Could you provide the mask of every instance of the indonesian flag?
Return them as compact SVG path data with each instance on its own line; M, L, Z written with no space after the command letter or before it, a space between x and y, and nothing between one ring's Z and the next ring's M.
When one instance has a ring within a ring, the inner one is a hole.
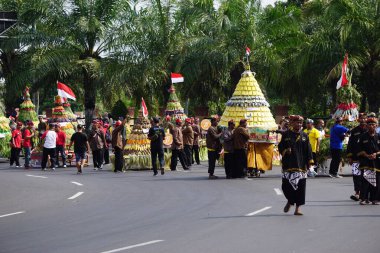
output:
M342 87L347 85L349 82L347 78L348 66L347 68L348 62L348 54L345 54L345 57L342 66L342 71L341 76L338 82L337 81L337 85L336 89L338 89Z
M249 47L247 45L246 48L246 54L248 57L251 53L251 51Z
M76 100L76 97L73 91L66 85L58 81L57 80L57 85L58 95L62 97L63 98L68 98L74 100Z
M171 73L171 79L172 83L179 83L184 82L184 78L181 74L177 73Z
M142 111L143 117L147 117L148 115L148 110L145 102L143 98L142 99L141 105L142 107Z

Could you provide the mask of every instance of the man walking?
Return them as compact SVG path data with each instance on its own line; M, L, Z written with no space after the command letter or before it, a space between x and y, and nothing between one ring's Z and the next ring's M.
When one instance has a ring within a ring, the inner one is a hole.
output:
M234 151L233 133L235 128L235 124L233 120L228 121L228 128L224 130L223 134L223 138L224 158L224 162L225 168L226 178L229 179L233 178L233 167L235 166Z
M201 137L201 129L199 125L199 118L195 118L194 123L192 126L194 134L194 140L192 150L193 150L192 163L193 165L194 163L194 159L196 163L198 165L200 165L199 147L199 140Z
M245 119L241 119L239 125L234 131L232 138L233 138L234 149L235 161L236 164L235 169L233 172L233 177L236 178L241 178L245 177L245 175L247 168L247 146L249 138L249 135L247 127L247 120Z
M123 157L123 149L124 147L122 138L122 134L127 118L126 116L125 119L122 121L119 120L115 122L115 127L113 131L112 132L112 146L115 157L115 168L114 173L118 173L123 171L124 164Z
M83 167L86 160L86 153L89 154L90 148L88 141L87 136L84 132L83 134L83 129L82 125L78 125L77 128L77 132L72 135L71 140L69 146L69 151L74 143L74 152L76 161L77 173L77 174L81 174L82 172Z
M169 130L173 137L172 150L171 164L170 167L171 171L176 171L177 164L178 162L178 157L184 170L189 170L189 168L186 163L185 156L183 150L183 138L181 129L182 123L181 119L177 119L176 121L176 125L170 124L169 126Z
M22 140L22 135L21 130L23 125L22 122L17 122L16 125L16 129L13 130L10 144L11 145L11 149L10 166L12 167L14 163L16 164L16 168L20 167L19 157L20 155Z
M55 126L55 130L57 134L56 151L56 167L59 167L59 155L61 155L63 166L65 169L66 167L66 155L65 150L66 140L66 136L65 132L61 130L61 128L59 124L56 124Z
M351 166L352 170L354 187L354 194L350 196L351 199L355 201L359 201L360 197L360 192L361 184L362 180L361 171L359 168L359 159L357 155L359 152L358 147L358 143L360 138L367 130L366 115L362 114L359 116L359 120L360 125L352 129L351 132L347 147L347 155L348 161Z
M104 123L104 125L103 130L105 135L106 143L104 150L104 164L108 164L110 163L109 152L109 147L112 146L112 136L110 131L110 127L108 123Z
M312 149L312 153L314 162L314 166L313 166L309 168L310 176L314 176L313 177L318 173L313 169L316 168L317 168L317 153L319 152L320 140L320 132L315 128L314 127L314 121L311 119L307 119L306 122L306 128L304 131L308 136L310 144Z
M191 167L192 163L192 150L194 139L194 134L193 129L191 126L191 120L190 118L186 118L184 127L182 131L183 137L184 147L185 159L187 167Z
M336 119L336 122L330 130L330 147L331 157L332 159L330 165L329 176L333 178L342 178L338 174L339 167L341 162L342 151L343 147L343 141L345 137L348 130L346 127L342 126L343 119L340 117Z
M360 193L360 205L367 205L370 201L374 205L379 205L379 201L380 193L379 195L380 175L380 136L376 133L376 129L378 122L376 118L367 118L367 125L368 131L362 134L359 140L358 151L359 163L359 167L362 171L362 179Z
M23 135L23 146L25 158L25 169L29 169L30 167L31 152L32 146L32 138L35 136L34 125L32 121L31 121L27 123L27 128L24 130Z
M153 125L149 130L148 137L151 142L150 141L151 156L153 172L155 177L158 173L157 168L157 156L159 163L160 167L161 175L164 175L164 165L165 167L164 153L163 142L165 138L165 133L163 128L159 126L160 119L157 117L153 117Z
M90 144L92 151L93 156L94 170L101 170L103 167L103 150L106 143L104 132L100 128L100 126L98 121L93 121L92 131L90 135Z
M44 140L43 149L43 154L41 166L43 171L45 171L48 158L50 155L51 169L55 171L55 161L56 147L57 135L54 129L54 124L49 124L49 130L44 133L41 138Z
M291 206L296 205L294 215L303 215L300 210L300 206L305 204L305 201L307 170L313 162L312 157L312 152L309 140L307 134L301 131L303 120L302 116L296 115L290 116L290 121L292 128L284 133L283 133L281 141L279 144L279 151L282 155L282 167L283 171L282 184L282 189L286 198L288 201L284 208L284 212L286 213L290 210Z
M206 139L206 143L208 151L208 167L209 179L217 179L218 177L214 175L215 169L216 160L218 159L218 153L220 149L221 144L220 143L220 138L222 134L222 132L218 130L217 125L218 127L218 121L216 117L211 118L211 125L207 132Z

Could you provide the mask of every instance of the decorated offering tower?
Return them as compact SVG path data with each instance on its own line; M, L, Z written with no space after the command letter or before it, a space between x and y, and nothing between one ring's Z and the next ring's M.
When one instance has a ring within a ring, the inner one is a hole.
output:
M169 90L170 93L169 98L165 112L166 121L170 121L175 124L175 120L178 118L182 119L180 120L185 120L187 117L184 112L184 108L182 107L180 102L175 92L175 89L173 84Z
M11 137L11 133L9 125L9 119L3 116L0 116L0 157L4 157L2 158L9 157L10 155L10 148L9 141Z
M130 134L128 136L126 144L124 151L124 156L125 162L127 169L147 169L151 168L150 140L148 139L147 134L151 125L147 117L144 117L141 109L139 115L135 122Z
M274 145L276 141L276 135L269 132L277 129L277 125L273 116L269 108L269 104L266 100L252 71L247 63L245 69L239 82L237 85L232 97L226 102L226 107L219 124L224 127L228 127L228 121L233 120L236 122L237 127L241 119L246 119L250 135L250 141L248 149L248 168L256 171L265 170L269 170L272 168L272 164Z
M32 102L30 98L29 87L26 87L24 91L24 102L22 102L20 106L20 110L18 118L18 120L24 122L28 120L34 122L38 120L37 115L37 114L35 111L35 106Z
M62 99L59 95L55 97L55 103L54 101L55 106L53 109L52 113L52 117L49 121L49 123L58 123L63 131L66 133L66 143L68 144L70 141L71 136L75 133L75 123L72 122L67 115L62 103Z
M76 121L77 117L73 112L71 108L71 104L68 102L67 98L62 98L63 100L63 106L64 108L68 119Z

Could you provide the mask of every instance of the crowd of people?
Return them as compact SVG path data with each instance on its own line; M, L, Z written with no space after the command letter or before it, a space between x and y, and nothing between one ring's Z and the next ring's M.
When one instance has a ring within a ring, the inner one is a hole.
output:
M331 160L329 172L329 176L333 178L340 178L338 171L341 164L344 139L349 137L347 148L347 158L352 168L354 187L354 194L350 197L362 205L370 204L378 205L380 196L380 143L378 122L375 114L360 114L359 125L351 130L342 125L343 119L338 117L329 131ZM304 121L303 116L293 115L283 119L280 123L278 131L282 136L281 140L278 146L282 159L282 170L283 174L282 189L288 201L283 211L288 212L292 205L296 205L295 215L302 215L300 208L305 202L306 177L316 175L317 161L321 141L324 137L326 130L323 120L318 120L316 126L311 118ZM125 144L124 126L127 120L127 116L123 121L119 120L110 125L108 121L100 120L93 120L89 134L85 134L83 126L78 125L76 133L72 135L68 148L74 147L74 151L78 173L82 173L83 167L88 158L88 153L92 151L94 170L101 170L104 164L110 163L109 154L111 147L115 157L115 173L122 172L124 165L123 152ZM208 179L217 179L215 168L218 158L223 154L226 179L243 178L247 175L247 147L250 138L247 126L247 120L241 119L237 127L233 120L229 121L227 129L219 126L219 117L213 117L206 135L206 143L208 154ZM180 119L168 124L169 131L173 137L170 170L175 172L179 160L183 170L190 170L193 164L200 164L199 151L199 141L202 136L198 118L186 118L184 122ZM42 147L42 170L46 170L50 157L50 167L53 171L62 162L62 167L66 167L66 135L59 124L46 124L41 117L38 125L38 139ZM32 140L37 134L33 122L26 122L26 126L21 122L16 122L12 130L10 166L20 167L19 155L23 148L25 159L25 169L30 168L30 162L31 150L35 144ZM165 132L159 117L153 117L151 121L152 125L147 135L150 141L153 175L157 176L160 169L161 175L165 174L164 146Z

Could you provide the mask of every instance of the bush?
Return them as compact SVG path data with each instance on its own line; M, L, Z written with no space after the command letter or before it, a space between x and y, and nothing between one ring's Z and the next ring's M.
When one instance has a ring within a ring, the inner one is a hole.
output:
M118 119L120 117L125 117L125 116L128 112L127 106L125 104L122 100L118 100L113 107L111 113L114 119Z

